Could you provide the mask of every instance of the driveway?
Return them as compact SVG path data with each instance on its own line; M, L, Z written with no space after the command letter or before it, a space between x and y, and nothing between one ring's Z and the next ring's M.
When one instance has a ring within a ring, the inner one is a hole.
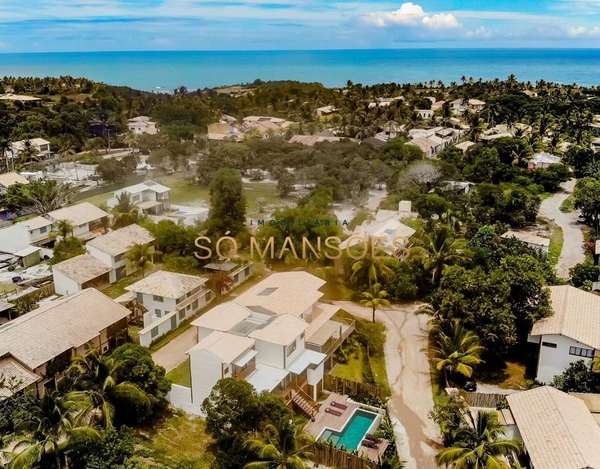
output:
M584 261L585 257L583 249L584 238L581 229L581 225L577 224L578 212L564 213L559 210L564 201L573 191L577 179L572 179L561 185L562 189L561 191L544 200L541 204L539 215L552 221L562 228L563 232L564 243L562 249L556 268L558 277L565 278L569 278L569 269L575 265Z
M186 352L195 345L197 344L197 340L196 336L197 332L197 327L190 327L190 328L153 353L152 356L155 363L165 368L167 373L168 372L175 368L186 360L187 358Z
M420 350L427 346L428 335L427 326L428 317L424 315L415 316L414 312L419 306L415 304L392 306L376 313L376 319L387 327L387 338L385 346L386 365L388 376L392 391L392 396L388 407L390 416L396 424L397 445L402 459L406 461L406 469L433 469L437 468L434 458L441 446L437 425L427 416L433 408L433 400L429 367L425 354ZM344 301L339 301L334 303L351 314L370 320L372 319L372 311L355 303Z

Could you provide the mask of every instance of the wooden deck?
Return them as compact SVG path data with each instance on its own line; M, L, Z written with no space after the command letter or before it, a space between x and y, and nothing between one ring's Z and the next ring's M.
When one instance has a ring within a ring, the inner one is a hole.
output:
M334 393L331 393L320 405L319 411L315 416L315 420L310 422L306 425L304 430L318 439L325 428L335 431L341 432L359 407L358 405L348 401L348 396ZM381 454L382 456L389 443L387 440L382 440L377 448L368 448L361 445L358 450L373 461L379 461ZM334 407L330 403L334 401L347 406L344 410ZM338 416L325 412L326 408L342 413Z

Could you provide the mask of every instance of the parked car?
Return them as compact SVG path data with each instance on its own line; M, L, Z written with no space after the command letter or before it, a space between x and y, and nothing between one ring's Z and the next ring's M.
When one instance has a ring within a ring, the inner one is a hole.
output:
M577 222L580 223L586 223L587 221L586 217L582 214L580 214L577 219Z
M467 377L459 373L453 373L450 378L450 381L459 387L468 392L475 392L477 389L477 383L473 377Z

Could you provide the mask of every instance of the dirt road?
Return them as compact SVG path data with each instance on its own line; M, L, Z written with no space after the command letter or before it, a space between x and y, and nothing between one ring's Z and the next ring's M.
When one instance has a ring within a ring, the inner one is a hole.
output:
M440 447L437 425L427 417L433 406L433 402L429 367L426 357L420 350L427 345L427 317L413 315L418 306L412 304L386 308L385 312L377 311L377 320L385 324L387 329L387 338L385 346L386 364L388 376L392 391L392 397L389 404L389 414L397 424L396 431L401 458L405 460L407 469L436 469L434 457ZM372 311L352 302L340 301L335 303L349 313L368 319L372 319Z
M186 351L198 343L196 337L197 331L197 327L191 327L183 333L172 340L151 355L157 365L163 366L166 370L168 372L175 368L187 359Z
M558 277L565 278L569 278L569 269L578 263L583 262L585 259L583 248L584 241L581 226L577 222L578 212L564 213L559 210L564 201L573 191L576 181L574 178L569 181L562 184L562 190L543 201L540 208L539 215L553 221L563 229L564 242L560 256L556 268Z

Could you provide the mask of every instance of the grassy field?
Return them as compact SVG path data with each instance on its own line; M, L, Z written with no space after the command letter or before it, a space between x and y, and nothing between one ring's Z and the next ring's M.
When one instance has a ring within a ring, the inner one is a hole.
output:
M553 264L557 263L561 253L563 247L564 239L562 227L556 226L553 233L550 241L549 252L549 258Z
M206 450L210 442L210 437L205 433L206 427L204 421L200 418L194 417L181 413L176 413L169 416L149 431L140 431L137 444L139 454L143 454L137 458L151 467L158 465L175 468L198 469L208 469L214 461L214 457Z
M172 383L191 388L190 361L188 357L185 362L184 362L174 369L169 372L166 376Z
M507 361L504 369L495 372L491 376L485 373L482 377L482 382L499 386L500 388L507 389L529 389L533 383L533 379L528 374L526 365L521 363L511 361Z
M115 299L128 292L125 288L142 279L142 275L140 271L122 279L102 290L102 293L113 299ZM154 269L145 271L144 275L147 276L153 272L162 268L156 264Z
M338 363L331 372L331 375L340 377L349 380L362 383L363 381L362 371L363 367L363 351L362 347L358 347L356 352L350 355L346 364Z

